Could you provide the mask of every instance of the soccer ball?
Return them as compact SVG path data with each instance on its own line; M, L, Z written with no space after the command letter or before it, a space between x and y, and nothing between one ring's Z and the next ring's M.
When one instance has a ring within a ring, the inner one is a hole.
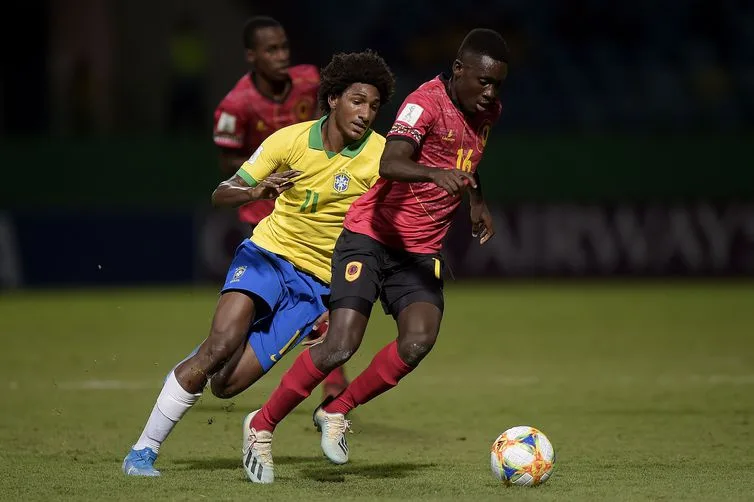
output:
M491 468L494 476L508 485L534 486L544 483L551 475L555 459L554 449L546 436L535 428L528 426L517 426L509 429L498 436L491 448Z

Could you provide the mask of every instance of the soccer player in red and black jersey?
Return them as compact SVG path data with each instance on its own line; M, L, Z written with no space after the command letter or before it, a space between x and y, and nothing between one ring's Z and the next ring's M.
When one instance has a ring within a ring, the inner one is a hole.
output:
M322 342L303 352L284 375L279 386L251 421L251 435L261 431L272 432L277 424L311 393L332 369L344 364L358 348L365 332L373 304L380 297L384 309L397 320L398 337L379 352L365 370L337 397L327 399L315 411L313 420L322 433L321 445L326 456L337 465L348 461L348 447L344 435L350 423L344 417L351 410L397 385L398 381L413 370L432 348L438 335L444 306L441 250L442 242L465 191L469 193L473 234L484 244L494 233L491 217L483 198L476 170L486 145L491 126L498 120L501 110L498 92L507 75L508 50L504 39L494 30L474 29L466 36L459 49L450 75L441 75L423 84L406 98L390 131L380 163L380 181L350 207L333 256L329 332ZM257 459L272 469L270 455Z
M257 16L249 19L244 25L243 40L250 71L241 78L219 104L214 115L214 142L220 149L220 168L227 177L232 176L268 136L281 128L318 117L317 94L320 83L319 70L313 65L290 65L290 48L285 30L277 20L266 16ZM240 220L254 226L271 213L274 207L275 199L247 203L238 209ZM323 392L325 396L337 395L348 384L342 367L331 372L324 383ZM320 333L328 328L324 322L319 329ZM242 346L235 357L240 357Z
M244 26L243 39L250 71L240 78L233 88L222 100L215 111L214 122L214 142L220 149L220 168L226 176L233 176L267 136L284 127L318 117L317 96L320 81L318 69L312 65L290 65L290 49L285 30L277 20L266 16L258 16L249 19ZM239 208L239 219L254 226L273 211L274 200L252 202Z

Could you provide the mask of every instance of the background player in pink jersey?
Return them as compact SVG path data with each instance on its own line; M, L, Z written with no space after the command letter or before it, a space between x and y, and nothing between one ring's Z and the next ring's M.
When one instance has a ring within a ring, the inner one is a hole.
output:
M249 19L244 25L243 40L250 71L240 78L231 91L225 96L216 109L214 117L214 142L220 149L220 167L224 175L232 176L267 137L281 128L318 117L317 93L320 85L319 71L312 65L290 65L290 48L285 30L277 20L267 16L257 16ZM240 207L238 211L240 220L254 226L271 213L274 207L275 199L252 202ZM323 392L325 396L335 395L344 389L347 384L344 369L340 367L330 373L324 383ZM242 346L232 360L238 360L242 352ZM327 323L323 323L319 329L320 333L327 329Z
M279 386L250 423L249 446L256 459L254 442L260 430L268 440L276 425L311 393L328 372L346 362L358 348L365 332L373 304L380 297L385 311L397 319L398 337L379 352L365 370L336 398L328 398L314 412L314 422L322 432L321 445L326 456L335 464L347 463L349 452L345 436L349 423L344 416L351 410L393 387L427 355L436 341L444 307L441 247L453 215L460 204L462 192L469 190L473 231L483 245L494 233L491 217L482 197L477 170L492 125L502 112L497 93L507 75L508 50L504 40L495 30L475 29L466 36L459 49L450 75L441 75L423 84L406 98L388 135L380 166L380 180L351 206L333 256L330 329L324 341L303 352L284 375ZM270 455L266 454L257 461L272 463Z

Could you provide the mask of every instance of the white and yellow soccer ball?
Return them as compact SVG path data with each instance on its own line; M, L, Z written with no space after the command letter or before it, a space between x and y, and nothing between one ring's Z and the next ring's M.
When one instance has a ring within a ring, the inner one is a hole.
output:
M529 426L515 426L500 434L494 442L491 449L491 468L494 476L508 485L534 486L544 483L551 475L555 460L554 448L549 440L541 431Z

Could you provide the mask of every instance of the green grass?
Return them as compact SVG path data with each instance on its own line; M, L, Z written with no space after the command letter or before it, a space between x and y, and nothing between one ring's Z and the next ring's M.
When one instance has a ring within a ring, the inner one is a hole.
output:
M260 405L293 359L288 357L254 388L228 402L206 394L178 426L161 450L159 479L129 479L120 473L120 461L140 432L167 371L205 336L217 297L212 289L43 292L0 295L0 386L0 499L183 500L387 500L747 500L754 492L754 289L750 283L616 284L523 284L450 286L447 292L447 311L439 343L425 362L396 389L353 413L356 433L349 437L352 462L342 467L329 465L322 456L309 415L318 402L319 390L280 426L275 435L276 483L268 487L248 484L240 466L240 425L244 414ZM538 427L549 436L558 454L555 474L546 485L535 489L503 488L490 476L488 447L502 430L521 423ZM364 344L347 368L353 377L395 333L391 320L376 310Z

